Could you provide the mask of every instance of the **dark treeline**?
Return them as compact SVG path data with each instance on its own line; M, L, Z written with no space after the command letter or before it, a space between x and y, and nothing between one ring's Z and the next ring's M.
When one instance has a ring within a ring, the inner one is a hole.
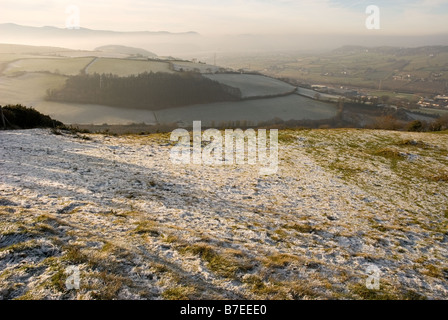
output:
M224 85L194 73L181 73L177 74L161 73L142 73L142 74L126 77L120 77L110 74L77 75L67 79L65 87L59 90L47 90L47 100L106 105L127 108L135 108L152 110L196 104L241 100L241 93L239 89Z
M0 129L20 129L43 128L49 128L60 127L65 126L60 121L54 120L50 117L42 114L33 108L29 108L25 106L19 105L8 105L4 107L0 106Z

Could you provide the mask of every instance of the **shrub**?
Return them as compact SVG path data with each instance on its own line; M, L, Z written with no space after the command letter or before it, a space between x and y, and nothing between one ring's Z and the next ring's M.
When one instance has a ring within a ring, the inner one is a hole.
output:
M432 131L440 131L447 130L448 128L448 115L444 115L442 116L433 122L429 125L429 130Z
M394 117L390 115L385 116L377 117L371 126L372 129L389 130L397 130L401 128L403 128L402 127L399 121Z
M424 131L425 124L421 121L419 120L415 120L411 122L406 126L406 130L412 132L419 132Z
M19 104L17 105L8 105L2 108L4 117L6 118L6 124L7 128L14 129L25 129L38 128L59 127L63 126L63 123L52 119L50 116L44 115L32 108L28 108Z

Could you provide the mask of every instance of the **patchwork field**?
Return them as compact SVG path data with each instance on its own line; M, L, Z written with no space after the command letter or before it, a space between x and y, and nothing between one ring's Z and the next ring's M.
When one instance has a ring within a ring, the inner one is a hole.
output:
M260 176L258 165L220 166L175 165L169 161L170 144L168 135L135 136L80 135L61 132L56 135L46 130L0 132L0 298L9 299L448 299L448 293L448 144L446 134L434 134L357 130L281 131L279 138L279 172L270 176ZM65 285L70 265L80 269L80 290L67 290ZM380 290L367 289L368 267L374 265L380 270Z
M173 72L168 62L108 58L85 56L88 52L74 51L55 48L37 48L25 46L21 47L0 45L0 89L2 93L0 97L0 105L21 103L30 106L67 124L125 124L132 123L163 124L180 122L191 125L194 120L202 120L205 125L217 124L232 121L243 121L254 124L278 118L285 120L300 120L304 119L315 120L331 118L337 114L334 106L295 95L272 99L260 99L249 101L197 105L154 112L150 111L114 108L106 106L44 101L48 90L56 89L63 86L68 75L77 75L83 70L88 73L111 73L120 76L134 75L143 72ZM295 88L288 84L265 76L241 74L207 74L208 78L230 86L240 88L243 98L266 97L291 93ZM197 63L182 62L184 66L190 67L199 66L206 69L211 66ZM72 58L61 58L60 55L75 56ZM18 54L10 53L20 49Z
M137 110L125 110L99 105L90 105L71 103L58 103L46 101L45 97L48 89L56 89L63 86L68 75L77 75L90 64L98 72L116 73L128 75L146 71L165 71L170 72L168 63L117 59L95 59L92 55L105 56L117 56L117 54L109 53L70 50L48 47L40 47L0 44L0 105L13 104L19 103L30 106L67 124L77 123L96 124L101 124L105 123L114 124L140 123L155 124L156 120L153 111ZM67 56L65 59L60 56Z
M102 57L110 53L68 50L58 48L6 45L0 45L0 104L21 104L32 106L38 110L68 124L127 124L131 122L153 124L164 124L176 122L190 124L195 120L201 120L206 124L242 121L253 124L278 118L285 120L317 120L331 118L336 115L335 106L293 95L274 99L260 99L249 101L197 105L154 112L142 110L112 108L107 106L45 101L47 91L63 87L67 76L79 74L82 70L88 74L99 73L110 73L119 76L128 76L146 72L164 72L173 73L176 68L197 69L208 78L241 90L243 98L263 98L293 93L295 88L287 83L264 76L243 74L205 74L217 71L219 67L198 63L178 61L172 61L174 71L168 62L112 58Z

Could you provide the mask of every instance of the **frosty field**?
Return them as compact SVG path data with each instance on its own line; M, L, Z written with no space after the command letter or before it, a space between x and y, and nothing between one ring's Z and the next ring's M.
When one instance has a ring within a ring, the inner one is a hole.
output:
M0 299L338 299L448 299L448 142L446 134L435 134L358 130L280 131L280 166L277 175L260 176L258 166L178 166L169 161L169 135L131 136L82 135L65 132L55 134L48 130L0 131ZM80 290L67 290L65 284L68 266L80 267ZM379 291L366 289L367 267L376 265L381 272Z
M195 105L156 111L154 113L159 123L172 123L180 121L186 124L190 124L194 121L201 120L204 125L212 126L228 122L243 121L254 124L279 118L286 121L291 119L298 120L315 120L328 119L337 115L337 108L331 104L310 99L293 94L285 97L269 98L249 100L242 101Z
M266 97L291 93L295 91L295 87L284 82L264 76L245 74L214 74L205 76L210 79L233 87L240 88L243 98Z
M4 105L7 104L15 104L19 101L24 104L34 106L44 101L47 89L50 88L55 89L63 86L67 77L59 75L40 73L27 73L22 75L13 77L0 76L0 87L1 93L0 100L0 104Z
M111 124L146 123L150 124L159 123L171 123L180 121L189 124L196 120L202 120L205 125L217 124L230 121L248 121L255 124L262 121L268 121L276 118L280 118L286 121L292 119L298 120L305 119L315 120L333 118L337 113L337 109L334 105L306 98L295 94L283 97L249 100L243 101L196 105L178 108L172 108L153 112L148 110L122 109L107 106L45 101L46 92L48 88L58 88L63 86L67 77L60 75L41 73L28 73L17 77L0 76L0 105L15 104L19 101L67 124L101 124L106 123Z
M13 75L18 73L29 72L48 72L56 74L71 75L75 75L79 74L81 70L85 68L93 59L91 56L86 58L66 58L62 59L58 58L48 58L28 59L24 59L18 60L8 64L3 73L7 75Z

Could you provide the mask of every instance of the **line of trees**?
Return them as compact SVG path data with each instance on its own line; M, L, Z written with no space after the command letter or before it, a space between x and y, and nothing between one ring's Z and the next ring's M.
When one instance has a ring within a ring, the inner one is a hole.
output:
M146 73L124 77L108 74L96 74L91 75L85 74L69 77L65 86L61 89L47 91L47 100L106 105L127 108L133 108L153 110L196 104L230 101L236 101L241 99L241 93L239 89L228 86L194 73L180 73L176 74L162 73Z

